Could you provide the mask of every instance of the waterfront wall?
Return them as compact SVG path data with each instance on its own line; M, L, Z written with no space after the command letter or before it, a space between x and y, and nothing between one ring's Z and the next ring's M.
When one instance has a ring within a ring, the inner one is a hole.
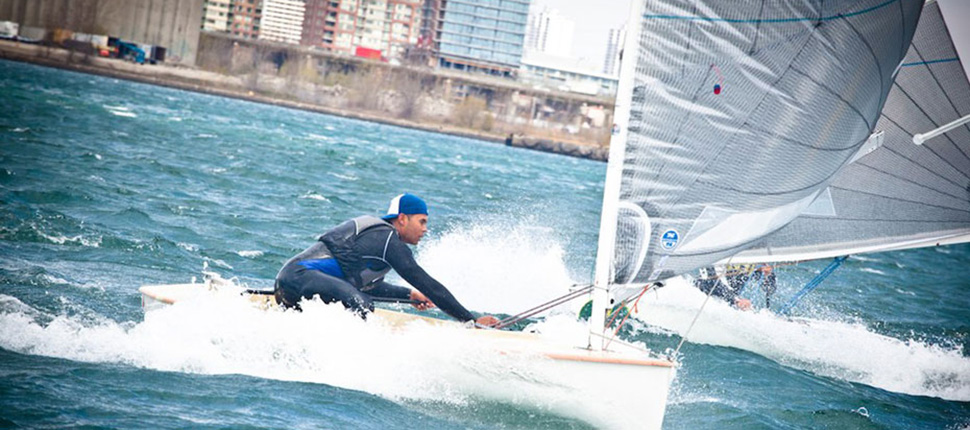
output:
M203 8L203 0L0 0L0 20L17 22L22 26L50 29L63 29L92 34L107 35L138 43L162 46L167 49L166 61L190 65L196 62Z
M512 143L546 145L540 142L567 142L604 148L608 145L613 119L613 98L554 91L538 90L511 80L408 65L392 65L384 62L334 54L298 46L232 38L220 33L202 32L199 45L198 65L201 69L240 78L248 91L344 110L362 111L409 121L455 126L500 136Z

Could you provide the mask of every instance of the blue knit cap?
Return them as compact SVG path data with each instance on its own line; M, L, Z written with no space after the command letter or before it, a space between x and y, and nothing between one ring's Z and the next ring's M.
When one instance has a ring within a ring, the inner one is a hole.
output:
M409 215L416 214L423 214L427 215L428 211L426 203L420 198L414 195L408 193L404 193L393 198L390 203L387 214L382 218L385 220L390 220L396 218L401 214Z

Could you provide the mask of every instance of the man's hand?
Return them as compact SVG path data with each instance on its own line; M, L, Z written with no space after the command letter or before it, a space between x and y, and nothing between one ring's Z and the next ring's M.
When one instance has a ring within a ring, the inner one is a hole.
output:
M410 293L409 299L418 302L411 305L422 311L436 307L424 294L417 290L412 289Z
M476 319L476 323L480 326L488 327L492 327L499 323L499 321L496 317L489 315L485 315Z
M737 308L744 311L750 310L752 305L750 300L741 298L739 298L735 300L734 304L736 308Z

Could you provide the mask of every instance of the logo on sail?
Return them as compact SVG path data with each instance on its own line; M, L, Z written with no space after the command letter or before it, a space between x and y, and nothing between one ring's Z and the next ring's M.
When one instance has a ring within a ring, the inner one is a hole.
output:
M673 229L668 229L670 230L665 231L661 237L661 245L663 249L668 250L673 250L677 245L679 241L679 235L677 231Z

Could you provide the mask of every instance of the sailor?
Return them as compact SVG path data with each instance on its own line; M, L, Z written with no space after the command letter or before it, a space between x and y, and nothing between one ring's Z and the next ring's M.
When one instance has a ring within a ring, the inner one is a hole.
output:
M766 308L770 306L770 299L776 289L776 277L770 266L766 265L755 267L748 265L733 265L725 268L724 276L718 276L714 267L709 266L701 269L699 277L695 279L694 286L703 292L722 299L742 310L751 310L751 301L740 296L744 287L754 273L763 278L761 286L765 294Z
M363 318L374 310L373 297L414 301L416 308L423 310L436 306L449 315L462 322L473 321L482 326L491 326L499 321L488 315L477 318L457 301L447 288L426 273L416 262L407 244L416 245L427 231L428 213L426 202L416 196L405 193L392 198L387 214L381 218L370 216L361 216L347 221L321 235L313 245L287 261L276 277L275 296L284 307L299 309L299 301L317 296L326 303L341 302L343 306L357 313ZM382 279L392 268L416 289L393 285Z

